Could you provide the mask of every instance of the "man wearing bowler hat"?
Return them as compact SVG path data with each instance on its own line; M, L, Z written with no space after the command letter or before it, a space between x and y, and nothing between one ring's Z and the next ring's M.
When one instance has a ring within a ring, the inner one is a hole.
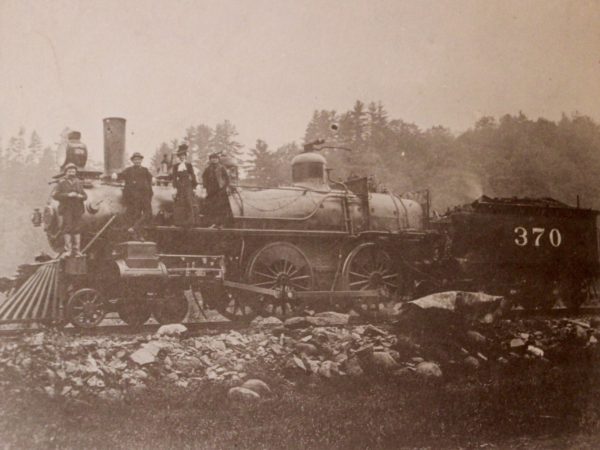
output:
M151 222L152 216L152 211L151 200L153 195L152 184L152 176L149 170L141 165L144 157L139 152L135 152L131 157L133 165L125 169L120 175L121 178L124 182L123 197L123 201L126 207L126 220L129 227L128 231L136 239L141 239L140 231L143 226Z
M73 163L67 163L64 168L64 177L58 183L51 196L59 202L58 211L63 220L63 224L62 228L64 241L64 256L81 256L80 248L81 218L84 212L84 201L88 198L81 182L77 176L77 166Z
M196 208L196 200L194 191L198 184L192 164L186 161L188 146L182 143L178 148L177 155L177 162L173 165L172 174L172 183L177 191L175 199L175 206L182 214L176 214L176 220L186 226L193 226L195 222Z

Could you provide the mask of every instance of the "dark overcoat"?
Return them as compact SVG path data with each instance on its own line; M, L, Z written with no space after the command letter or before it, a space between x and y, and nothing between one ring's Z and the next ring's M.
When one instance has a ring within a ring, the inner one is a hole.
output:
M126 205L130 205L133 203L138 203L149 200L153 196L152 185L152 175L148 169L144 167L135 165L127 168L121 172L121 177L124 181L123 198Z
M54 189L52 197L59 202L58 213L62 215L69 213L80 215L84 214L84 202L87 198L87 194L83 188L82 182L77 178L72 179L64 178L59 181L55 189ZM74 192L84 196L83 198L77 197L69 197L68 194Z

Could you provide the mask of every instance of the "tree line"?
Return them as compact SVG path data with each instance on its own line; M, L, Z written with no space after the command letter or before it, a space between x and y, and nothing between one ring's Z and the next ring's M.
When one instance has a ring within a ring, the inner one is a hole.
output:
M590 117L576 113L562 116L559 120L531 119L520 113L498 117L483 117L462 133L454 133L442 125L423 129L412 123L390 117L382 103L356 101L349 111L316 110L309 120L303 138L272 149L264 139L257 139L253 146L247 147L240 143L235 125L226 120L212 127L202 123L188 127L182 136L164 142L157 146L149 164L157 172L165 155L169 161L181 142L188 145L191 160L198 170L204 169L209 153L216 152L230 156L241 166L244 184L269 187L289 184L291 179L291 159L302 151L302 145L323 138L330 146L347 148L352 151L330 149L322 150L334 178L343 180L349 177L373 175L380 189L398 193L430 189L434 206L440 212L449 207L471 201L483 194L501 197L551 197L573 205L579 195L583 205L600 209L600 184L596 181L600 168L600 125ZM16 135L5 141L0 140L0 191L3 197L16 198L27 204L36 204L47 195L49 178L58 172L58 148L64 145L68 129L63 130L56 144L44 145L35 130L29 133L22 127Z

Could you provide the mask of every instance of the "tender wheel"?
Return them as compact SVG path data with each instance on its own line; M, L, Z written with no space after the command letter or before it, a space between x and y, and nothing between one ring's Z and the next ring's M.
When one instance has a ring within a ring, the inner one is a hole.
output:
M139 298L125 297L127 298L120 299L117 305L117 311L120 319L130 326L134 327L138 327L142 325L150 318L151 310L148 300L144 297Z
M568 308L577 309L588 300L592 297L592 285L589 279L576 279L575 280L565 281L559 286L560 297L563 302Z
M255 286L287 292L313 290L314 282L314 273L307 257L297 246L286 242L275 242L266 245L256 252L251 259L246 272L246 281ZM265 316L275 316L283 318L295 315L301 311L303 305L302 301L286 298L275 298L267 295L257 294L251 294L261 306L261 314Z
M161 324L181 323L186 317L188 312L189 304L184 292L177 292L155 300L152 306L152 313L155 319Z
M354 302L356 312L363 315L370 315L377 314L400 294L401 289L400 285L401 281L398 273L389 254L375 243L369 242L359 245L351 251L344 263L342 271L342 286L344 290L360 291L381 289L388 294L389 299L373 298L358 299Z
M553 284L541 281L533 280L528 280L519 290L516 297L517 302L525 309L532 310L538 309L541 310L548 310L552 308L556 301Z
M78 290L72 294L67 303L66 311L68 320L76 327L85 328L92 328L98 325L103 319L106 313L106 306L104 301L99 292L94 289L88 288Z

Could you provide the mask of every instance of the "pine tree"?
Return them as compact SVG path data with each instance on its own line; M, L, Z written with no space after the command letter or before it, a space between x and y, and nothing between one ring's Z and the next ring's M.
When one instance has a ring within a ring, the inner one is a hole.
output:
M10 138L8 144L6 151L6 155L7 159L12 167L18 166L24 163L26 158L25 129L24 127L20 127L18 135Z
M194 166L200 169L206 166L206 162L210 151L210 142L213 135L213 131L209 126L202 124L193 127L189 127L186 131L186 135L184 141L189 145L189 156L190 160Z
M42 155L42 145L41 140L39 136L34 129L31 134L28 147L28 151L25 160L27 164L34 164L39 162Z
M221 123L216 125L213 136L210 138L208 147L211 153L216 152L234 159L238 165L242 165L242 150L243 146L234 139L238 134L238 133L234 125L228 120L226 120Z
M247 174L248 180L252 184L260 186L275 186L278 184L277 171L277 159L276 155L269 151L267 143L260 139L258 139L254 148L250 150L250 155L251 159Z

